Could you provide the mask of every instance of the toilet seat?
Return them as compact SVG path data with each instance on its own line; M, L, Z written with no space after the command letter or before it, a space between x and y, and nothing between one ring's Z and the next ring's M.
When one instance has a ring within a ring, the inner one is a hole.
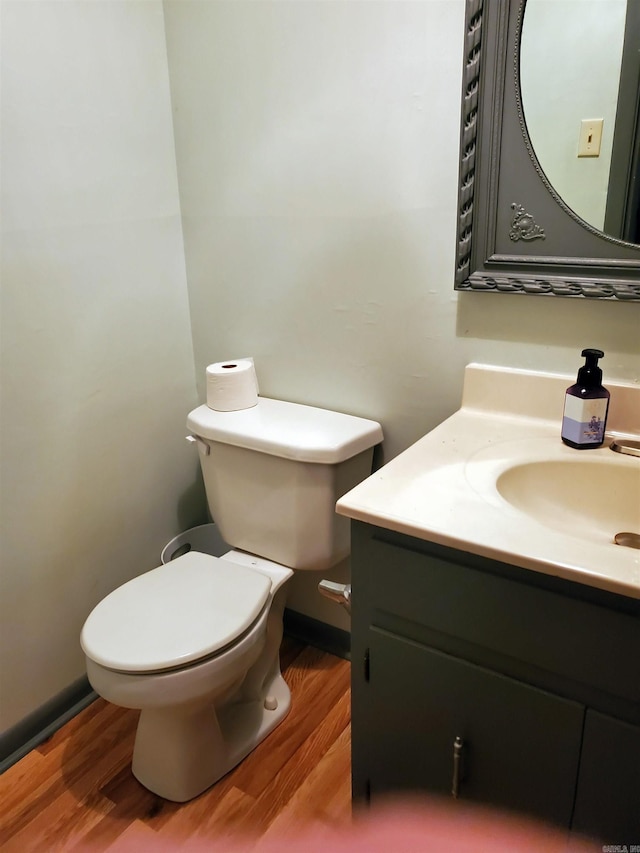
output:
M88 658L108 669L131 673L155 672L182 667L218 652L242 635L258 618L270 596L271 582L267 576L248 567L195 551L192 551L130 581L111 593L96 606L86 621L81 634L81 645Z

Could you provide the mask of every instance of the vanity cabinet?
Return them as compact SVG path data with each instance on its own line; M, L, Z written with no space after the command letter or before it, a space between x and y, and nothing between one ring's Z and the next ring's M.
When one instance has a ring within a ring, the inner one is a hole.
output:
M588 709L586 714L582 755L572 827L580 832L611 839L615 838L640 839L640 728Z
M393 792L425 791L529 814L598 837L609 843L640 843L640 602L442 547L355 521L352 527L352 735L354 798L372 800Z
M554 822L569 823L573 803L572 788L578 767L582 710L579 705L427 647L372 629L369 635L371 700L370 705L372 754L367 773L371 790L376 793L424 788L441 795L501 805L520 810L531 809Z

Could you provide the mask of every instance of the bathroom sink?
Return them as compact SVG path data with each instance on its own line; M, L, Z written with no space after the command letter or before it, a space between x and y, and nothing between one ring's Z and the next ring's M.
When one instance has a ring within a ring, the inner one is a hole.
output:
M589 457L573 460L540 460L518 464L506 469L497 477L496 488L499 495L512 506L545 526L586 539L602 540L603 535L611 541L618 532L640 532L640 464L623 465Z
M470 364L466 369L462 404L460 409L341 498L336 511L351 518L444 547L640 600L640 458L610 450L612 441L633 445L640 440L638 425L640 384L606 383L613 399L605 442L600 448L577 451L560 440L561 403L570 377Z

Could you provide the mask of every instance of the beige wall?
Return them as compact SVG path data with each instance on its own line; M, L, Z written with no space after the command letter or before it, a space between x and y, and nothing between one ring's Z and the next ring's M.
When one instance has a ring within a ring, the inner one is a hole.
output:
M90 607L112 587L156 563L160 548L172 534L199 519L197 463L183 439L184 415L196 400L193 350L201 400L206 363L229 357L254 355L263 394L374 417L384 425L388 459L458 408L464 365L471 360L572 373L586 344L605 349L604 375L638 382L638 305L453 293L463 0L401 2L197 0L28 2L3 0L3 168L2 583L0 668L3 726L10 726L83 673L78 633ZM291 602L299 611L345 626L342 613L318 602L311 574L293 588ZM185 248L183 252L173 145L175 139ZM170 79L175 138L172 134L167 75ZM169 76L163 34L164 8Z
M85 670L79 643L80 628L93 605L118 584L157 565L161 548L170 537L202 516L199 496L191 498L197 463L184 438L185 417L196 396L172 130L162 6L159 2L86 2L5 2L2 8L2 290L0 642L0 731L8 728L82 676Z
M254 355L262 393L378 418L385 428L387 457L394 455L458 407L464 365L471 360L561 372L577 370L580 348L593 344L605 349L604 375L638 382L640 305L483 294L457 294L453 292L464 0L299 2L198 2L165 0L170 75L197 378L202 398L206 363L245 354Z
M580 364L579 351L589 345L605 349L604 376L639 381L640 305L478 294L457 294L453 291L464 4L462 0L301 2L198 2L165 0L168 53L197 377L202 398L206 363L240 355L254 355L262 394L378 418L385 428L385 457L390 458L453 412L459 405L464 365L473 360L509 366L573 373ZM297 609L346 628L342 613L318 600L311 576L295 577L289 602Z

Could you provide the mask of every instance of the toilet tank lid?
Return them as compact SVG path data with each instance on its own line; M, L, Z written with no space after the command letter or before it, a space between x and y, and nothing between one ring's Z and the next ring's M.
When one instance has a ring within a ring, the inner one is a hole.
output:
M257 405L248 409L230 412L218 412L203 404L188 415L187 426L195 434L203 438L254 450L292 460L336 465L383 441L382 427L377 422L359 417L304 405L260 397Z

